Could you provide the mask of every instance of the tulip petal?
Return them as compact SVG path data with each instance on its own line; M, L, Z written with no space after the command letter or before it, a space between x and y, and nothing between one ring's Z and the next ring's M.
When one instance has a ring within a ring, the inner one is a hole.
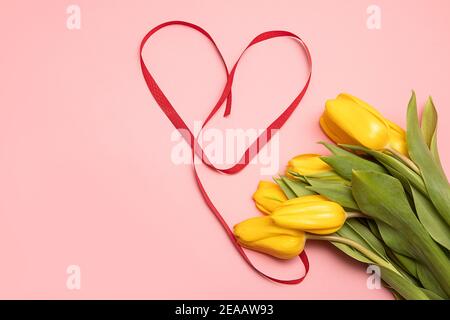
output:
M342 207L335 202L320 200L321 196L308 196L297 199L308 198L307 200L299 201L294 204L279 207L272 213L271 217L276 224L282 227L305 231L322 229L322 230L338 228L330 233L335 231L343 225L346 219L346 215Z
M253 195L253 199L257 208L264 213L269 214L279 206L283 201L287 200L285 194L276 183L268 181L260 181L258 185L257 189Z
M289 259L294 257L301 253L304 247L306 239L304 232L283 228L274 224L271 218L267 216L262 217L256 217L248 219L234 226L234 234L239 244L249 249L268 254L281 259Z
M327 128L340 138L339 143L358 144L365 146L371 149L378 150L385 148L389 142L389 128L383 117L377 113L373 113L353 102L339 98L327 101L324 114L323 115Z
M303 251L305 242L304 238L295 237L282 235L276 238L269 238L258 240L251 244L247 243L240 243L245 247L249 249L264 253L277 258L286 260L291 259L299 255Z
M247 219L234 226L234 233L236 237L240 240L244 242L251 242L259 240L270 237L281 235L297 236L301 236L302 233L296 230L287 229L279 226L275 225L272 220L269 216L260 216Z
M307 176L312 175L329 171L332 169L320 159L320 155L316 154L303 154L295 157L291 159L288 163L287 168L287 172L294 172L300 174L298 175Z
M311 195L307 195L290 199L284 202L283 203L280 207L284 207L286 206L306 204L311 203L315 203L319 202L328 201L328 199L321 195L315 194L309 194Z
M324 115L320 118L319 123L321 127L324 132L330 139L336 143L358 144L357 143L359 142L352 138L343 131L337 126L332 123L327 117L326 113L324 113Z

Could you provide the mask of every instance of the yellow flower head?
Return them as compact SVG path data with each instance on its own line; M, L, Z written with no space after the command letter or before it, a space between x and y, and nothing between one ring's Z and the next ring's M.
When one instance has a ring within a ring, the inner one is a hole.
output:
M287 198L279 186L275 183L267 181L260 181L258 185L257 189L253 195L253 198L255 202L256 207L262 212L266 214L269 214L285 201L287 200Z
M330 234L335 232L340 229L345 222L346 218L346 213L342 207L338 204L328 200L324 197L319 195L309 195L286 201L285 204L276 209L271 216L276 225L315 234Z
M289 175L289 172L294 172L304 176L309 176L320 173L327 172L331 171L333 169L330 166L320 159L321 155L315 154L303 154L295 157L291 159L288 163L286 170L286 174Z
M407 152L405 134L404 130L394 123L386 119L375 109L367 103L349 94L339 94L336 99L327 100L325 110L320 119L320 125L329 138L336 143L346 144L361 145L373 150L382 150L390 147L407 156Z
M246 248L260 252L282 259L289 259L297 256L303 251L306 239L304 232L285 228L275 225L272 219L268 216L261 216L248 219L238 224L234 228L234 234L239 244Z

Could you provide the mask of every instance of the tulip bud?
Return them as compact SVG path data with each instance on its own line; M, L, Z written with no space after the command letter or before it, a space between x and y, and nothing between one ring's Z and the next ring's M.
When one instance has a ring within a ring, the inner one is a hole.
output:
M320 159L321 156L317 154L302 154L304 155L299 155L291 159L288 163L286 170L286 174L290 175L291 172L296 173L303 176L308 176L320 173L332 171L332 169L330 166Z
M255 202L256 207L262 212L266 214L269 214L285 201L288 200L286 196L279 186L275 183L267 181L260 181L257 188L256 192L252 195Z
M373 150L383 150L387 148L392 148L405 155L407 154L405 134L404 130L392 122L386 119L374 108L365 102L355 97L348 94L339 94L336 99L327 100L324 113L320 119L320 124L323 130L331 140L337 143L346 144L361 145Z
M282 227L294 229L315 234L330 234L335 232L340 229L345 222L347 216L345 211L340 205L321 196L311 195L290 200L285 202L285 205L281 206L274 211L271 216L275 224Z
M303 251L306 239L304 232L297 230L288 229L275 225L271 218L267 216L261 216L248 219L234 226L234 234L239 244L246 248L260 252L282 259L289 259L299 255Z

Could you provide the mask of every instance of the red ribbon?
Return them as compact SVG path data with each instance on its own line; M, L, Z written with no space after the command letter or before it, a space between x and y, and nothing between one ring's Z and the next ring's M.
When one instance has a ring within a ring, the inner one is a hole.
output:
M192 162L194 175L200 191L207 205L223 227L234 246L246 262L259 274L275 282L286 284L296 284L301 282L306 276L309 270L309 263L305 250L299 256L305 268L305 272L303 276L295 279L287 280L278 279L270 276L264 273L255 267L235 238L233 232L211 200L199 178L195 165L194 159L196 155L200 157L205 165L217 172L228 174L234 174L239 172L245 168L271 138L274 132L282 127L297 107L304 95L310 82L312 63L310 53L305 43L296 35L287 31L269 31L261 34L254 38L244 50L229 73L224 59L216 44L210 35L202 28L194 24L182 21L169 21L161 24L149 31L143 39L140 46L140 59L141 67L144 78L151 93L161 109L187 142L190 144L192 151ZM260 42L279 37L290 37L296 39L306 54L309 70L307 81L297 96L278 118L276 118L254 142L249 147L242 156L241 160L229 168L224 169L216 168L209 160L198 142L198 136L195 138L191 131L164 94L157 84L144 62L142 55L143 48L150 37L159 30L169 25L182 25L193 29L204 35L212 43L222 62L227 74L227 81L222 93L218 101L202 125L202 130L210 120L217 112L226 100L225 117L231 113L232 97L231 90L235 72L240 59L248 48Z

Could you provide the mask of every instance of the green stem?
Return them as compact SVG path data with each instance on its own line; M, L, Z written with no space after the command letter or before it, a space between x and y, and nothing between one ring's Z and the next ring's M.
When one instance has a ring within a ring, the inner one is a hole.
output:
M366 215L360 212L356 212L350 211L352 212L346 212L347 219L354 218L371 218Z
M400 275L401 276L400 272L388 262L371 251L358 243L350 239L338 236L328 235L317 235L307 234L307 239L318 240L336 242L348 245L359 251L376 264L392 271Z
M414 171L418 174L420 175L420 171L419 169L413 161L407 157L396 150L390 147L389 147L385 149L390 152L396 157L403 162Z

